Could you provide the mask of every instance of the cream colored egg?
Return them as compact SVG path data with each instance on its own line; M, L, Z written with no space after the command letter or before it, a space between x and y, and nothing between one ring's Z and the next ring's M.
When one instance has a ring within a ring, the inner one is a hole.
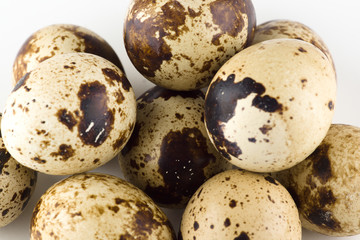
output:
M137 119L134 132L129 141L119 156L119 162L123 173L126 179L143 190L161 206L170 207L184 207L197 188L209 178L219 172L232 168L231 164L218 153L211 143L207 135L203 118L204 95L200 90L183 92L168 90L157 86L150 89L137 99Z
M294 202L291 196L283 186L271 177L240 170L230 170L221 173L210 179L198 189L189 202L182 217L180 235L179 239L184 240L194 240L224 239L245 240L253 239L260 240L301 240L301 226L298 211Z
M330 126L333 117L336 95L336 79L334 69L324 53L314 46L304 41L289 39L279 39L277 40L270 40L251 46L237 54L226 63L222 67L215 76L208 89L205 102L205 122L210 138L218 150L235 165L246 170L261 172L279 171L288 168L300 162L313 152L323 139Z
M224 62L247 45L252 39L256 22L254 9L251 0L185 0L177 1L163 0L153 1L135 0L131 3L124 25L124 42L129 57L136 68L143 76L157 85L174 90L190 90L199 89L208 85L216 72Z
M72 176L57 183L50 187L40 199L34 210L31 223L31 240L46 239L58 239L65 240L69 239L86 240L92 239L97 240L110 239L108 240L139 239L145 239L154 240L163 239L176 240L176 237L169 221L160 208L158 208L150 198L137 188L121 179L107 174L87 173Z
M104 58L92 54L82 53L69 53L55 56L39 64L37 68L25 75L17 84L7 100L2 121L2 132L5 145L12 156L23 165L41 172L59 175L77 173L93 169L107 162L116 156L125 144L130 136L136 121L136 99L131 85L121 70Z
M56 55L75 52L82 52L91 53L105 58L113 63L123 70L119 59L112 47L100 36L86 28L79 26L67 24L54 24L40 29L34 33L24 42L15 59L13 67L13 86L28 72L34 69L39 63Z
M302 23L294 21L288 20L272 20L261 24L256 27L252 44L254 44L268 40L275 39L283 38L294 39L302 40L310 43L317 47L322 51L323 51L328 58L333 64L333 60L329 50L325 43L322 39L314 30Z
M308 229L330 236L347 236L360 234L360 228L359 224L360 214L360 165L359 161L360 155L360 128L354 126L338 124L333 124L330 128L324 140L312 154L304 161L292 168L285 171L279 172L275 175L288 189L296 202L299 209L300 217L303 226Z
M20 164L9 154L4 145L1 136L0 139L0 206L0 228L14 221L23 211L27 205L34 191L37 179L37 172L25 167ZM0 115L0 122L1 120L1 113Z

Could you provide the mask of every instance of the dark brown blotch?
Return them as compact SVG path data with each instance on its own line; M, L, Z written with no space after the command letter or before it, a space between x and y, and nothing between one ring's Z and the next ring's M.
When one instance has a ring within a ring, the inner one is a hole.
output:
M215 156L207 151L207 139L203 136L201 131L197 128L185 128L180 131L171 131L163 138L160 150L160 154L158 162L159 167L158 172L162 176L164 183L164 187L154 188L147 187L146 191L156 202L163 204L184 204L184 199L188 200L193 194L207 179L204 170L210 163L216 160Z
M78 127L79 136L84 144L91 145L95 147L100 146L107 138L113 128L114 119L114 115L112 111L107 107L108 98L107 94L106 87L98 81L88 83L81 84L78 94L80 101L80 109L82 114Z
M159 86L156 86L152 88L143 93L137 100L138 103L151 103L156 99L161 98L165 101L169 100L170 98L177 97L181 97L185 99L187 98L191 98L195 99L200 98L204 99L205 97L203 92L199 90L191 91L174 91L163 88Z
M334 110L334 104L332 100L331 99L328 103L328 107L330 111Z
M149 206L144 203L140 202L136 202L136 206L137 206L139 210L134 215L134 220L133 229L135 233L135 236L139 238L146 238L146 237L151 235L153 230L158 228L162 226L164 224L163 223L156 220L153 213L152 209L148 207Z
M273 177L269 176L265 176L264 179L270 183L275 185L279 185Z
M237 201L233 199L232 199L229 204L229 205L231 208L235 208L237 205Z
M57 113L56 112L57 119L58 119L60 123L64 124L68 129L72 131L74 126L77 124L77 121L73 113L68 111L67 109L59 109Z
M70 158L74 156L75 152L75 148L74 150L71 145L63 144L62 143L59 147L57 152L52 152L50 155L53 157L60 157L58 158L62 161L66 161Z
M11 156L9 152L4 148L0 148L0 176L3 173L3 171L2 173L4 167L8 161L9 161Z
M229 218L226 218L224 222L224 226L227 227L229 227L231 224L231 222Z
M314 208L316 209L311 209L309 213L305 214L305 218L309 220L312 223L320 227L321 228L331 230L338 232L341 228L340 222L334 217L332 212L328 210L322 209L318 209Z
M233 239L235 240L250 240L250 239L247 233L242 231L240 235L237 237Z
M329 152L330 145L329 144L325 144L323 143L311 154L309 158L312 159L313 165L312 174L323 184L325 184L332 176L331 162L330 161L328 152Z
M196 220L193 225L194 229L194 231L197 231L199 228L199 224Z

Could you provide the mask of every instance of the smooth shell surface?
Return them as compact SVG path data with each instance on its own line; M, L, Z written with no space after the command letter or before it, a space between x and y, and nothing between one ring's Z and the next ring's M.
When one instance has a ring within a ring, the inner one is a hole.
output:
M56 55L75 52L82 52L91 53L103 57L116 65L123 70L119 59L112 47L100 36L86 28L79 26L67 24L55 24L40 29L34 33L24 42L15 59L13 67L13 86L28 72L34 69L39 63Z
M181 226L181 235L178 239L187 240L231 239L238 240L248 240L252 239L261 240L301 240L301 226L298 211L294 202L290 195L284 187L271 177L240 170L231 170L220 173L209 180L198 189L189 202L182 217Z
M360 228L359 224L360 214L360 165L359 161L360 157L360 128L354 126L338 124L333 124L320 146L305 160L291 169L276 173L275 177L287 187L297 204L302 222L303 226L308 229L327 235L334 236L347 236L360 234Z
M184 207L187 202L200 185L210 177L221 171L231 168L231 164L218 153L211 143L206 133L203 118L204 95L200 90L184 92L172 91L157 86L146 91L137 101L138 105L137 120L134 132L128 143L121 152L119 160L123 174L128 180L143 190L159 204L168 207Z
M2 133L6 147L12 156L18 161L24 165L41 172L60 175L77 173L93 169L107 162L116 156L128 140L135 124L136 118L136 101L133 89L121 70L113 64L101 57L92 54L82 53L70 53L68 54L58 55L39 64L37 68L27 74L20 80L7 100L2 123Z
M246 170L261 172L279 171L295 165L311 154L324 138L331 124L333 115L336 96L336 79L334 69L326 57L318 48L304 41L289 39L280 39L278 40L270 40L254 45L242 51L228 61L217 73L207 91L205 103L205 123L211 139L219 151L235 165Z
M4 145L0 135L0 203L0 228L12 222L22 213L26 206L31 196L34 191L37 179L37 173L34 171L21 165L9 154ZM0 115L0 122L1 120L1 113Z
M199 89L208 85L216 72L223 63L237 52L244 48L252 39L256 21L254 8L250 0L183 0L179 1L173 0L159 0L155 1L145 0L134 0L130 6L124 25L124 41L128 56L138 71L146 78L156 84L172 90L190 90Z
M54 185L41 197L34 210L31 225L31 240L46 239L58 239L65 240L69 239L86 240L90 239L99 240L107 239L111 240L140 239L147 239L152 240L163 239L176 240L174 232L170 223L165 215L154 203L150 198L137 188L121 179L110 175L93 173L75 175L64 180Z
M325 43L322 39L314 30L303 24L299 22L288 20L273 20L266 22L256 26L254 37L252 44L254 44L268 40L281 38L294 39L302 40L310 43L319 48L328 58L333 64L333 60L329 50Z

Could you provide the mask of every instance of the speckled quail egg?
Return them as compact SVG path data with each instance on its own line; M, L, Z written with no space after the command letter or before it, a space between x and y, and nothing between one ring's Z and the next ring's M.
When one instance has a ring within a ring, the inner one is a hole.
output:
M161 206L170 207L184 207L187 202L199 186L208 178L221 171L232 168L231 164L218 153L211 143L206 133L203 118L204 94L199 90L183 92L168 90L155 85L137 99L137 119L133 135L119 156L119 162L125 178L143 190Z
M124 42L129 57L135 67L143 76L157 85L174 90L190 90L199 89L208 85L216 72L225 61L242 49L251 41L256 23L255 12L251 0L162 0L154 1L134 0L130 6L124 25Z
M86 240L90 239L99 240L107 239L111 240L140 239L145 239L154 240L163 239L176 240L173 229L169 221L161 209L157 207L151 199L139 189L121 179L111 175L95 173L86 173L72 176L57 183L48 189L38 202L33 212L31 224L31 240L46 239L58 239L65 240L69 239Z
M123 69L119 59L112 47L100 36L93 32L81 26L66 24L54 24L40 29L34 33L24 42L15 59L13 67L13 86L28 72L35 68L39 63L56 55L74 52L82 52L91 53L103 57L112 62L122 70Z
M179 239L184 240L234 239L235 240L248 240L252 239L261 240L301 240L301 225L297 208L291 196L285 188L278 182L271 177L245 171L241 170L230 170L218 174L203 184L195 193L190 200L183 214L181 224L181 229Z
M109 161L118 154L129 138L134 127L136 119L136 100L132 87L122 71L113 64L102 57L86 53L69 53L55 56L39 64L37 68L25 75L17 84L7 100L2 121L2 133L5 145L12 156L19 162L28 167L47 174L61 175L77 173L93 169Z
M31 196L34 191L37 179L37 172L23 166L18 163L15 159L10 156L3 143L3 141L0 134L0 204L0 228L10 223L16 219L23 211L29 201ZM0 122L1 120L1 113L0 115Z
M298 207L303 226L308 229L327 235L334 236L347 236L360 234L360 228L359 224L360 214L360 165L359 161L360 157L360 128L354 126L338 124L333 124L330 128L324 140L312 154L305 160L294 167L284 171L279 172L274 175L289 191L293 197Z
M313 152L323 139L331 124L333 115L336 96L336 74L327 56L316 47L304 41L289 39L277 39L263 42L250 46L233 57L218 71L207 90L205 104L205 122L210 138L218 150L235 165L243 169L258 172L266 172L277 171L289 168L300 162Z
M317 47L324 52L327 57L333 64L333 60L329 50L325 43L321 38L314 30L302 23L294 21L288 20L272 20L267 22L266 22L256 26L254 37L252 44L255 44L264 41L274 39L285 38L302 40L310 43Z

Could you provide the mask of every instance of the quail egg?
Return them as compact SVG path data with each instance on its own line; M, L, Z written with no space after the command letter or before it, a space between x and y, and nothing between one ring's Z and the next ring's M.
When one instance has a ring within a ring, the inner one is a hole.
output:
M176 240L173 229L169 221L160 208L158 208L150 198L137 188L121 179L111 175L96 173L76 174L57 183L48 189L38 202L33 212L31 224L31 240L46 239L58 239L65 240L69 239L86 240L90 239L99 240L107 239L111 240L140 239L147 239L152 240L163 239Z
M314 30L302 23L294 21L288 20L272 20L267 22L266 22L256 26L254 37L252 44L255 44L263 41L282 38L297 39L305 41L310 43L317 47L324 52L327 57L333 64L333 60L329 50L325 43L321 38Z
M206 133L203 118L204 94L199 90L183 92L168 90L155 85L137 99L137 119L133 135L119 156L119 162L123 173L126 179L143 190L160 205L166 207L184 207L188 200L196 190L205 180L221 171L232 168L231 164L218 153L211 143Z
M154 1L134 0L130 6L124 25L124 40L127 53L135 68L146 78L157 85L174 90L193 90L202 88L208 85L216 72L224 62L247 45L251 41L256 23L255 12L251 0L162 0Z
M2 133L5 145L12 156L22 164L30 168L47 174L62 175L83 172L93 169L109 161L117 155L130 137L136 120L136 99L131 85L121 70L112 63L101 57L86 53L70 53L55 56L41 63L33 70L25 75L17 84L7 100L2 121Z
M0 206L0 210L1 214L0 219L0 228L10 223L16 219L23 211L27 205L29 200L31 196L34 191L37 179L37 172L34 171L25 167L20 164L13 158L11 156L4 146L3 141L0 134L0 200L1 198ZM1 113L0 115L0 122L1 120Z
M360 234L360 228L359 224L360 214L360 191L359 187L360 183L360 165L359 161L360 155L360 128L351 125L333 124L330 128L325 138L315 151L305 160L294 167L284 171L279 172L274 175L289 191L292 195L298 207L302 224L307 229L331 236L347 236Z
M294 202L287 190L278 182L271 177L245 171L241 170L230 170L218 174L207 181L197 190L190 200L183 214L181 224L181 229L179 239L184 240L234 239L235 240L248 240L252 239L261 240L301 240L301 225L298 211Z
M235 165L243 169L258 172L267 172L278 171L292 167L303 160L314 151L323 139L330 126L334 112L336 93L336 74L326 55L313 45L304 41L289 39L276 39L262 42L251 46L240 52L223 65L212 81L206 93L205 106L205 122L210 138L218 150Z
M82 52L91 53L105 58L110 61L123 70L122 66L118 57L112 48L102 37L91 31L81 26L66 24L54 24L40 29L34 33L24 42L15 59L13 67L13 86L28 72L35 68L39 63L56 55L74 52Z

